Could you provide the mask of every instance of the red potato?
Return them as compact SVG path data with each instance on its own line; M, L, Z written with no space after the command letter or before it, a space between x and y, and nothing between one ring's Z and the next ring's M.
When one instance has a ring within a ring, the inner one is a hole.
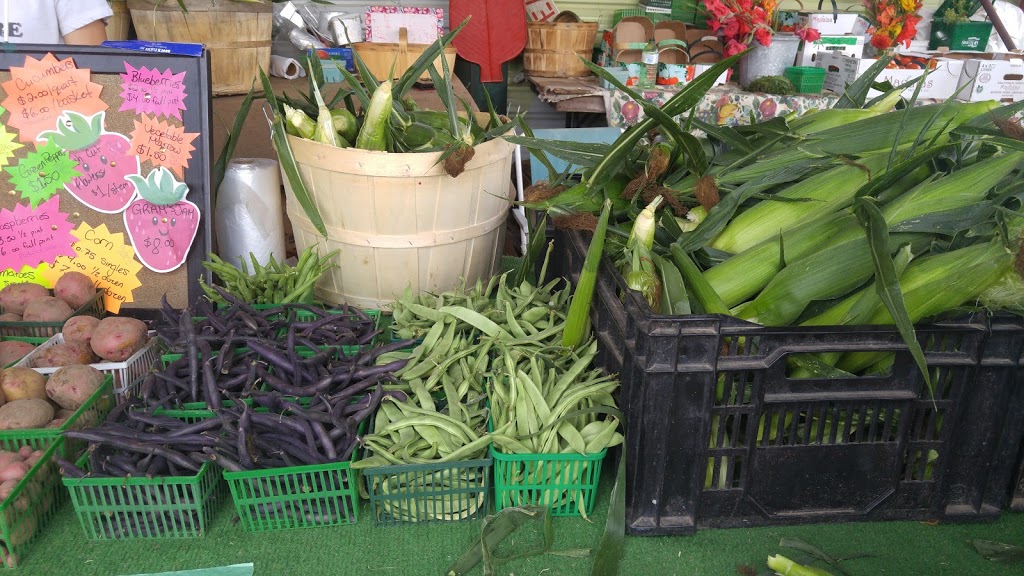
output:
M46 425L46 428L52 429L59 428L64 425L68 418L56 418Z
M13 340L0 341L0 366L6 366L11 363L19 360L36 348L35 344Z
M0 483L0 501L6 500L17 484L19 480L8 480Z
M45 388L47 396L62 408L73 410L82 406L104 383L104 374L91 366L75 364L62 367L52 374L46 383Z
M12 463L0 471L0 482L4 482L12 480L17 481L24 477L30 469L30 467L25 461Z
M41 285L32 283L17 283L15 284L9 284L0 290L0 303L5 313L23 314L26 307L29 302L36 299L49 296L49 291Z
M74 364L90 364L97 360L92 351L91 347L80 343L74 343L64 342L64 343L53 345L39 351L32 359L32 363L34 367L55 367L66 366Z
M13 463L22 461L28 456L22 456L17 452L0 451L0 470L8 466ZM31 448L29 448L30 452L31 454Z
M93 352L101 358L115 362L123 362L145 346L147 339L147 327L145 323L138 319L123 317L106 317L99 322L93 331L91 345Z
M77 310L89 302L96 295L96 288L90 277L79 272L65 272L57 281L54 286L54 295L64 301L72 310Z
M28 398L47 399L45 387L46 377L30 368L24 367L11 367L0 372L0 391L2 391L5 402L15 401Z
M23 458L27 458L33 454L34 452L31 446L25 445L26 446L21 446L18 450L17 454Z
M82 315L70 317L64 324L62 330L62 335L64 342L77 343L87 345L91 345L91 340L94 329L99 324L100 320L92 316Z
M70 306L62 300L58 298L50 296L44 296L30 301L25 307L22 319L26 322L60 322L62 323L70 317L74 311Z

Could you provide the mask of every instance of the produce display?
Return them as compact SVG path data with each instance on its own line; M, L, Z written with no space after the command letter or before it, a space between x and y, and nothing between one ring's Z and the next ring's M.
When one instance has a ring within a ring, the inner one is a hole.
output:
M601 213L606 198L610 203L606 253L616 259L629 287L641 292L654 312L662 314L725 314L769 326L860 324L897 324L920 365L924 361L913 334L913 324L975 303L993 310L1020 308L1019 299L998 298L1020 282L1013 268L1024 223L1016 213L1022 205L1015 187L1021 176L1020 127L1010 118L1018 107L999 107L997 102L948 102L890 111L901 95L897 89L864 106L869 76L839 107L768 125L726 128L696 123L708 136L704 142L677 131L659 112L586 158L570 144L523 139L515 141L583 165L583 183L552 194L558 178L533 190L527 205L582 222L581 215ZM791 370L821 376L886 371L894 355L851 353L838 357L794 358ZM653 145L634 147L651 128L662 132ZM686 99L665 103L662 112L676 113ZM628 179L625 187L611 186L612 177ZM643 228L640 244L630 235Z
M59 428L103 386L105 376L96 369L86 365L71 365L59 369L48 377L30 368L16 366L0 370L0 430L20 430L50 428ZM83 418L77 425L95 425Z
M18 340L2 340L0 343L0 367L7 366L19 360L36 349L36 345L31 343Z
M50 515L55 503L55 491L58 487L56 465L46 456L47 450L36 450L29 446L22 446L15 450L0 450L0 512L4 517L4 528L0 542L0 559L6 568L14 568L20 563L20 551L38 534L45 519Z
M211 253L208 260L203 263L206 268L217 275L224 291L249 304L258 305L286 304L300 302L312 302L314 285L323 274L334 266L331 262L336 252L321 256L312 246L302 252L295 266L290 266L277 260L272 254L266 266L262 266L256 258L250 253L253 268L251 275L245 260L240 258L240 269ZM219 292L201 280L200 284L208 298L216 303L224 305L228 303Z
M86 306L99 300L100 294L90 277L77 272L69 271L59 277L52 292L39 284L28 282L18 282L5 285L0 291L0 336L27 337L39 337L46 338L60 332L60 325L76 314L85 315L96 313Z

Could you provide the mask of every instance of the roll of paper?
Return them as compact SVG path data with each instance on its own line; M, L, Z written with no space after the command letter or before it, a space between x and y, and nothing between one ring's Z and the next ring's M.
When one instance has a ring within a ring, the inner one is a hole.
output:
M216 206L216 231L220 258L237 266L243 257L251 271L250 252L261 264L266 264L272 254L276 260L285 260L285 243L281 181L277 160L261 158L240 158L230 162L226 169L224 178L218 191Z
M270 74L290 80L301 77L305 77L306 73L302 65L295 59L275 55L271 55L270 62Z

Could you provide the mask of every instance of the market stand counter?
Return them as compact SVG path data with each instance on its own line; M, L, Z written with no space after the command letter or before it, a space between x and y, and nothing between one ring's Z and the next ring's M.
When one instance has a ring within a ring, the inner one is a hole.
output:
M242 129L235 152L236 158L278 158L271 142L269 127L263 109L264 101L259 99L254 101ZM212 99L214 115L212 141L212 149L217 153L222 150L230 127L244 99L244 95L216 97ZM305 77L291 80L271 76L271 81L275 94L285 93L298 98L299 93L308 91L308 81ZM444 109L435 89L414 88L408 94L421 108L439 110ZM465 85L453 77L452 83L456 96L472 104L473 100ZM324 93L326 98L332 95L341 84L327 84Z

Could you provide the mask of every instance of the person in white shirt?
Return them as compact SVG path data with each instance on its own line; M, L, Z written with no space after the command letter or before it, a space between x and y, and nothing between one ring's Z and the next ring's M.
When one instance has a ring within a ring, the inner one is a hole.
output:
M114 14L106 0L1 0L0 13L2 28L0 32L0 40L13 43L56 44L75 44L98 45L107 39L105 20Z

